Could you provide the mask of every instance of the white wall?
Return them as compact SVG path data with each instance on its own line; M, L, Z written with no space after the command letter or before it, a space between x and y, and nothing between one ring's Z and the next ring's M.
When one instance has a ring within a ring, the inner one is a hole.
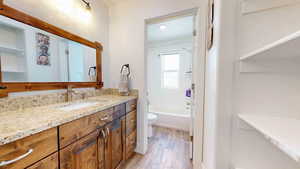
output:
M144 127L146 122L145 109L144 104L140 104L145 102L145 94L144 92L146 88L145 80L145 49L144 45L145 37L145 20L192 8L197 7L202 3L198 0L166 0L162 1L158 0L126 0L128 1L123 1L110 8L110 65L111 87L117 87L119 77L119 73L121 65L128 62L131 66L132 72L132 80L131 87L136 88L140 90L139 101L139 110L140 114L138 116L139 121L138 126L138 152L146 152L147 147L143 145L147 145L146 130Z
M192 49L191 51L193 45L192 41L193 37L186 37L188 38L162 42L156 42L149 44L148 49L148 54L147 58L148 62L148 81L149 103L153 109L169 113L182 114L188 114L185 109L186 105L186 100L185 93L186 89L191 88L191 73L189 79L185 73L192 70ZM166 89L162 87L161 62L161 56L158 56L162 53L180 53L179 84L179 89ZM189 49L188 51L182 48Z
M216 45L215 45L208 54L207 56L206 63L206 68L205 95L204 127L203 158L203 164L205 168L206 169L215 169L216 164L216 135L216 122L217 124L216 117L217 95L217 59L218 55ZM214 40L217 40L217 36L216 39Z
M233 110L234 99L233 95L234 85L233 81L235 56L236 56L236 13L238 0L229 1L215 0L215 41L213 49L208 53L206 69L206 83L204 125L205 123L204 132L204 143L203 166L207 169L232 169L231 160L231 122Z
M300 84L299 74L277 73L239 73L237 61L236 66L237 68L235 82L236 86L235 93L236 97L234 105L233 137L232 138L233 157L232 161L233 165L242 168L269 169L295 169L299 168L299 164L290 159L287 155L277 149L277 148L267 141L257 132L253 130L244 130L239 127L236 115L240 113L253 114L267 114L272 116L273 113L285 116L299 116L300 106L299 107L300 92L299 88ZM300 23L296 21L300 14L300 4L299 4L259 12L255 12L247 15L243 15L237 10L238 22L237 54L236 59L245 54L277 40L285 36L300 30ZM252 6L257 6L257 4L249 4ZM270 2L269 6L275 5ZM278 67L279 73L282 68ZM259 3L255 1L251 3Z
M12 7L23 11L28 14L41 19L45 21L68 31L83 37L92 41L97 41L101 43L104 47L103 56L103 78L105 87L110 87L109 83L110 81L109 70L109 61L108 48L109 50L108 41L108 35L109 30L108 26L109 20L109 16L108 7L100 0L92 2L92 8L91 13L85 13L84 11L82 15L81 10L85 8L81 1L59 0L40 0L37 4L36 0L4 0L4 3Z

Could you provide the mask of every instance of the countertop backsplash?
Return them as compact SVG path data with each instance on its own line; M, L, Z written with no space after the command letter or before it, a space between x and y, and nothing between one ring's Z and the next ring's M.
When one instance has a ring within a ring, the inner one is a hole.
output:
M28 108L36 107L45 106L53 104L62 103L67 101L67 96L66 92L62 91L58 91L60 92L45 94L41 94L26 96L14 96L0 99L0 112L13 111ZM82 99L83 94L83 92L86 98L104 95L119 95L118 89L106 88L104 89L73 89L77 91L76 94L73 94L73 99L74 101ZM138 90L131 90L130 95L133 96L138 96Z

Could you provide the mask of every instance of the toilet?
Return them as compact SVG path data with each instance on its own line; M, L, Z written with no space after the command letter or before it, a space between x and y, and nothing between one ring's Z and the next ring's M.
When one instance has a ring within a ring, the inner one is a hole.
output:
M157 121L158 117L156 114L152 113L148 113L148 138L151 138L153 135L153 124Z

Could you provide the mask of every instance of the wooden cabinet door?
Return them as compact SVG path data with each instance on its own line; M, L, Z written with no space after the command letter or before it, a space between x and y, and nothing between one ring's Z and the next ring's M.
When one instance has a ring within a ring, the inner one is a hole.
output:
M123 116L121 119L122 135L122 152L123 150L122 154L123 153L122 161L125 161L126 159L126 116Z
M107 134L106 133L105 128L100 130L100 135L98 139L98 169L107 169L105 168L106 160L105 162L106 146L106 138Z
M98 159L97 155L98 151L97 145L98 141L98 131L96 131L72 144L61 150L60 157L60 168L63 169L98 169Z
M103 130L105 131L106 135L105 142L104 146L105 146L104 152L105 168L106 169L112 169L112 143L111 145L112 139L112 133L111 135L112 130L112 126L113 125L109 124L105 126Z
M122 161L123 157L123 153L122 136L122 131L121 122L119 118L112 123L104 127L103 131L105 131L104 148L104 161L105 169L113 169L117 168ZM97 145L101 145L101 140L100 143Z
M31 166L25 169L59 169L58 153L56 153L42 160Z
M125 159L127 160L131 158L134 154L134 151L136 147L137 139L137 132L135 131L133 132L128 136L127 135L126 142L126 157Z
M112 159L112 169L113 169L117 168L122 161L123 157L122 137L122 131L121 120L119 119L117 120L115 120L112 124L111 133L111 137Z
M126 135L129 136L132 132L136 131L137 127L137 111L135 111L137 110L133 111L127 114L126 117Z

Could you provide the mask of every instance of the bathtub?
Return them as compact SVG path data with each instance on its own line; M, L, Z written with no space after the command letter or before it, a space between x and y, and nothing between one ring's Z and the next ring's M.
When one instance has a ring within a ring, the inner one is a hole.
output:
M182 113L186 110L167 110L162 108L154 107L150 105L149 108L149 113L153 113L159 116L158 117L158 118L154 125L164 127L171 128L179 130L188 131L190 131L191 118L190 114L186 113Z

